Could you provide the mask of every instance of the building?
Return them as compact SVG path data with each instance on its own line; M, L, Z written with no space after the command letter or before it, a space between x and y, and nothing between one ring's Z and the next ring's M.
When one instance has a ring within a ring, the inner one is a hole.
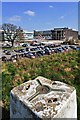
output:
M36 37L41 36L48 40L60 40L73 39L78 39L78 31L72 30L74 29L66 28L54 28L53 30L39 31L34 31L34 38L38 38Z
M52 39L58 40L62 40L63 39L64 40L69 39L67 40L72 39L78 39L78 31L72 30L74 29L64 28L54 28L54 34L53 32L54 36L53 34L54 38Z
M34 38L39 39L37 38L42 39L43 38L51 40L52 38L53 40L53 30L47 30L45 31L34 31Z
M16 40L19 40L17 39L22 40L32 40L34 37L33 32L31 32L23 30L22 34L20 33L17 35ZM0 29L0 41L8 41L8 40L5 33L3 32L5 31ZM13 34L14 34L14 33L13 32Z
M24 35L26 40L30 40L34 38L34 35L33 34L35 33L24 30Z

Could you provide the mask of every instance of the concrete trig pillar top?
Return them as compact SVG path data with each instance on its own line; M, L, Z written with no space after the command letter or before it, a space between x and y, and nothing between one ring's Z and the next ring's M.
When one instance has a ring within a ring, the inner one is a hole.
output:
M45 118L77 118L77 109L76 96L76 92L75 88L66 84L62 82L56 81L52 81L40 76L33 80L29 80L29 81L22 84L16 87L12 90L11 91L11 95L10 110L10 114L11 118L16 118L16 116L20 117L21 118L26 118L29 116L26 117L27 112L25 110L21 110L26 108L22 107L22 109L19 108L19 104L21 108L21 103L25 105L27 110L28 107L35 115L36 115L40 118L44 119ZM12 106L15 106L15 113L13 109L14 107ZM26 112L24 113L23 111L24 111ZM19 114L20 112L20 116ZM21 102L18 102L19 101Z

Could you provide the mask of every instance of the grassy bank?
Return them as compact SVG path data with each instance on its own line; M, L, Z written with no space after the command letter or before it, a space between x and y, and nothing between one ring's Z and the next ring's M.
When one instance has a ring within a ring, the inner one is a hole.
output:
M2 66L2 79L3 87L3 98L4 108L5 106L6 110L9 110L9 103L10 105L9 98L10 90L16 86L22 83L35 78L38 76L42 76L51 79L52 81L54 80L58 80L66 83L71 85L75 87L77 91L78 107L78 120L79 120L80 116L79 111L80 113L80 76L79 78L80 74L80 56L79 51L72 51L70 52L53 54L48 56L44 56L39 58L31 59L26 58L18 60L17 62L13 63L11 62L7 63L3 63Z

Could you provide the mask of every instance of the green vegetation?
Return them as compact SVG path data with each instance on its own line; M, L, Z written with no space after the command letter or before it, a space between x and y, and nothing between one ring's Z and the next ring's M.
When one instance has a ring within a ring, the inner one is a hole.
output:
M75 87L77 91L78 107L78 120L79 120L80 116L80 76L79 78L80 74L80 56L79 51L71 51L69 52L63 53L59 53L41 57L40 58L30 59L27 58L21 59L14 63L11 62L5 63L2 64L2 73L3 91L3 99L4 107L8 110L9 110L9 106L10 102L9 98L10 90L16 86L20 84L29 80L31 80L37 77L38 76L42 76L51 79L52 81L54 80L58 80L66 83Z
M20 46L16 47L5 47L1 49L6 50L4 49L12 51L15 50L24 49L24 47Z

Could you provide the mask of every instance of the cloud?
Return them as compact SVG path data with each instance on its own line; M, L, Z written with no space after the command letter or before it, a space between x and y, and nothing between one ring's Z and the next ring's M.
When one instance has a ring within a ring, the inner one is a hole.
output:
M16 15L17 16L13 16L8 19L10 21L16 21L14 22L18 21L21 21L21 17Z
M53 8L52 4L51 6L50 4L49 8Z
M26 14L30 16L35 16L35 12L30 10L28 10L23 13Z
M62 16L58 19L64 19L64 16Z

